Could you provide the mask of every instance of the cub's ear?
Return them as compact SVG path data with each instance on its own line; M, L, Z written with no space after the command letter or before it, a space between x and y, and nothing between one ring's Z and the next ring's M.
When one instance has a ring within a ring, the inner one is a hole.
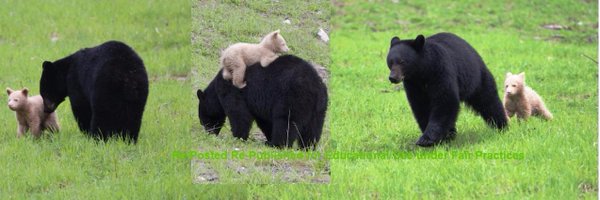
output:
M272 36L275 37L277 37L280 32L280 29L277 30L273 32L272 31Z
M505 75L508 77L514 75L510 72L509 72Z
M524 81L525 79L525 72L522 72L517 75Z
M414 41L413 42L413 47L416 49L414 50L420 51L422 50L424 45L425 39L423 35L418 35Z
M22 89L22 93L24 96L28 96L28 87L27 89L26 87Z
M9 95L15 91L10 88L6 88L7 94Z
M204 95L205 96L202 90L198 89L197 91L197 95L198 99L204 99Z
M390 47L399 42L400 42L400 41L399 37L395 36L391 39L390 46Z
M50 67L54 64L52 62L48 61L44 61L43 64L43 69L45 69Z

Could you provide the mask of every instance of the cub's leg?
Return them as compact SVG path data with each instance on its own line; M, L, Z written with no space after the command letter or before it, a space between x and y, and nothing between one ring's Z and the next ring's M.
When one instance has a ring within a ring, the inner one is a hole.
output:
M223 78L226 80L232 80L233 76L232 73L233 70L234 72L237 66L233 65L230 60L231 59L223 58L221 62L222 74Z
M544 103L544 102L541 101L541 98L538 107L538 109L537 109L540 114L544 119L549 120L553 119L553 115L552 114L547 108Z
M31 134L35 137L33 138L39 138L41 136L42 128L42 124L40 120L41 119L34 119L30 121L31 127L30 125L31 130Z
M521 108L522 110L517 111L516 116L520 119L526 120L528 118L532 115L532 109L530 104L529 106L528 102L523 108Z
M245 76L245 72L247 67L243 61L242 59L237 59L236 62L231 62L236 66L231 69L234 69L233 72L232 84L238 88L241 89L245 87L246 86L246 82L244 80Z
M263 56L260 61L260 63L262 67L266 67L270 64L279 57L277 56L279 55L273 54L268 54L270 55Z
M17 137L19 138L23 136L24 136L24 135L28 130L28 129L27 125L19 123L18 126L17 133Z

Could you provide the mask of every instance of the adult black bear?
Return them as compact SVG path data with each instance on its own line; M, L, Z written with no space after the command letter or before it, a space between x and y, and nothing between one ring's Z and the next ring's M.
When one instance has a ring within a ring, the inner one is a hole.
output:
M227 116L229 120L233 135L238 138L247 139L254 120L265 135L268 144L278 147L291 147L296 140L301 148L315 147L319 140L322 132L327 107L328 97L326 87L312 65L298 57L290 55L285 55L279 57L267 67L261 67L259 63L248 67L245 76L247 86L241 90L233 86L231 82L223 79L220 71L204 91L198 89L197 94L199 101L199 118L206 131L213 134L218 134Z
M68 96L70 100L73 113L81 131L85 132L96 139L106 140L113 135L117 135L129 142L136 143L148 94L148 77L142 60L130 47L123 43L115 41L110 41L96 47L81 49L73 54L53 62L45 61L43 65L43 70L40 82L40 92L44 100L44 106L45 112L53 112L62 101Z
M415 144L421 146L431 146L444 140L453 138L456 131L455 125L460 107L460 100L470 106L491 126L501 129L507 126L507 119L497 91L495 80L479 55L466 41L451 33L438 33L426 39L420 34L415 40L401 40L397 37L392 38L389 52L387 58L387 62L390 72L389 80L393 83L403 82L407 97L415 118L423 134Z

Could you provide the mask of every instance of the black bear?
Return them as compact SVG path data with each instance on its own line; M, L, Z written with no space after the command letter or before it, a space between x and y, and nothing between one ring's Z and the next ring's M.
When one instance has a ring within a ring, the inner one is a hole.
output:
M199 101L199 118L206 131L213 134L218 134L225 121L226 116L229 119L233 135L244 140L248 138L250 129L254 120L265 136L269 145L277 147L291 147L296 140L302 149L315 148L321 136L328 102L327 88L313 66L302 59L291 55L285 55L278 58L266 67L262 67L258 64L251 65L247 69L245 78L248 85L241 90L232 85L231 81L223 80L221 70L204 91L198 89L197 94Z
M422 134L416 144L420 146L431 146L444 140L451 139L455 136L456 130L455 125L460 107L460 102L463 101L472 108L491 126L501 129L507 126L507 118L498 94L494 78L475 49L458 36L450 33L439 33L425 39L421 34L413 40L401 40L397 37L392 38L387 60L390 73L389 80L395 84L403 81L407 98Z
M45 112L52 113L62 101L68 96L70 100L72 110L80 130L90 135L96 139L101 139L105 141L113 135L119 136L128 142L136 143L148 94L148 79L145 67L142 60L133 49L121 42L115 41L110 41L95 47L82 49L68 56L54 62L44 61L43 70L40 82L40 93L43 98Z

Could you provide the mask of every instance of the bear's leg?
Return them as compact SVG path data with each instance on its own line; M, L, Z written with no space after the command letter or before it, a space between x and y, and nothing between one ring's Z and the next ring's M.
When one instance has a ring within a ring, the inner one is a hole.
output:
M452 135L452 129L455 125L456 120L459 112L460 106L460 102L458 96L458 92L451 92L454 90L449 90L444 92L440 92L436 97L430 100L431 104L431 111L428 124L426 130L416 143L416 144L420 146L427 147L432 146L442 141Z
M407 98L414 116L422 133L424 133L427 127L429 121L430 111L430 104L429 99L427 95L423 90L412 83L405 81L404 85L406 93Z
M273 117L272 121L273 125L271 138L270 145L276 147L282 148L283 147L292 147L293 143L297 138L299 134L297 129L293 125L293 123L290 109L283 106L276 106L274 109Z
M257 125L261 130L265 136L268 142L269 141L271 140L272 130L272 123L271 123L266 120L262 120L257 118L256 121Z
M525 120L530 117L532 113L532 109L530 105L528 104L525 105L521 107L520 110L518 110L516 114L519 119Z
M423 134L416 143L417 145L425 147L432 146L440 142L445 139L449 139L448 137L452 132L456 122L460 108L460 101L458 95L458 86L454 84L443 82L435 85L430 85L428 93L430 109L427 126ZM408 89L406 94L409 95Z
M262 67L266 67L270 64L279 57L275 54L269 54L271 55L267 55L261 58L260 63Z
M319 114L310 120L308 124L304 125L304 126L296 124L294 125L298 125L293 127L301 127L303 128L299 128L299 132L301 136L300 147L304 150L308 150L310 147L313 151L320 140L320 136L322 132L324 123L325 114L323 113L319 113Z
M127 142L137 143L139 132L141 126L143 113L145 104L145 99L139 99L136 101L125 101L115 96L99 97L96 102L92 116L91 125L92 137L106 141L111 137L116 135L119 136Z
M456 126L454 121L453 125L452 125L444 139L445 140L451 140L455 139L457 132Z
M506 114L507 118L510 118L514 116L515 114L516 113L512 110L506 109Z
M45 129L50 131L51 132L56 133L54 132L59 132L60 128L59 123L58 125L58 120L56 116L56 113L50 113L52 114L48 114L46 120L45 118L44 127Z
M91 134L91 129L92 111L90 105L89 107L90 102L82 100L75 100L78 99L83 99L81 98L70 98L72 111L74 115L75 121L76 119L80 131L90 134Z
M233 70L233 76L232 81L233 85L240 89L244 88L246 86L245 77L245 72L247 67L243 61L241 60L239 60L239 61L235 63L237 69Z
M483 79L482 84L477 92L470 96L465 102L475 110L486 122L490 126L494 127L498 129L503 129L508 125L508 121L507 114L501 101L498 95L493 78L486 78L488 79Z
M34 137L35 138L39 138L41 136L42 128L42 121L41 123L40 119L32 119L30 124L31 132L31 133Z
M247 106L244 99L241 97L241 93L234 94L230 94L227 96L221 98L221 105L228 105L224 107L225 113L229 120L232 132L234 137L244 139L242 140L247 140L249 136L249 132L251 128L254 119Z
M539 106L538 111L543 118L547 120L551 120L553 117L553 116L549 110L547 108L543 102L540 102Z
M229 68L224 67L222 70L222 73L223 79L228 80L232 80L232 74Z
M19 138L23 136L24 136L24 135L28 130L28 129L27 125L24 125L20 123L18 124L17 133L17 137Z

